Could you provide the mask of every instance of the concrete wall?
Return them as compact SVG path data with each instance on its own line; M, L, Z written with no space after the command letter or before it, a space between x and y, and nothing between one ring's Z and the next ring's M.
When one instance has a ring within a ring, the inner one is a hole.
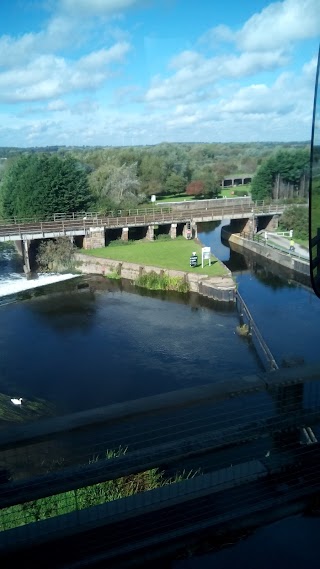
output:
M80 272L84 274L95 274L107 276L116 273L122 278L134 281L143 274L147 274L153 271L159 275L166 274L171 277L180 277L188 283L190 291L198 293L216 300L227 301L234 301L235 292L236 288L230 272L226 277L211 277L194 273L181 271L163 269L155 266L145 266L138 264L113 260L85 255L77 252L76 259L78 263L77 267Z
M254 253L270 260L297 273L309 276L310 271L308 262L300 259L297 259L292 256L263 244L240 237L240 235L231 233L230 230L230 226L222 228L221 235L223 239L249 250Z

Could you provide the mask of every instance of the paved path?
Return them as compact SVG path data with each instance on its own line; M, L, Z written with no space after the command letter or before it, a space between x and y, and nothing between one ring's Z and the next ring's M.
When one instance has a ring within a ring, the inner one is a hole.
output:
M280 247L281 247L289 251L290 243L290 238L288 238L274 234L272 234L268 233L268 241L272 242ZM299 255L307 260L309 260L309 250L306 248L300 245L295 242L295 246L294 244L295 250L295 254Z

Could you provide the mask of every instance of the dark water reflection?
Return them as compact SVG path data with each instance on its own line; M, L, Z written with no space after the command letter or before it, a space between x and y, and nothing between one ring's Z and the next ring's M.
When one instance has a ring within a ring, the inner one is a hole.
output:
M319 361L318 349L319 337L318 331L320 318L320 303L310 287L309 277L299 277L288 270L268 260L264 260L244 251L240 255L239 248L233 247L229 252L229 256L226 264L233 272L238 284L240 292L247 304L262 334L278 363L280 366L283 359L294 357L303 358L306 363L314 363ZM219 257L220 248L215 249L215 244L221 240L220 231L221 225L213 234L200 233L199 238L206 245L211 245L213 251ZM226 257L224 250L222 255Z
M24 397L39 397L56 402L63 411L74 411L127 400L215 381L222 378L231 378L239 374L253 372L261 368L255 352L249 349L247 343L233 332L239 320L234 308L217 309L216 305L207 301L200 301L194 295L187 298L180 295L181 303L176 303L177 297L155 298L118 290L104 282L104 290L51 294L56 289L51 286L49 294L0 307L0 342L2 353L0 372L0 390L8 392L8 379L10 384L10 393Z
M257 569L283 568L298 569L316 569L319 565L319 519L308 517L295 517L290 519L283 520L260 529L248 538L242 540L232 547L228 547L216 553L188 559L173 564L172 569L226 569Z

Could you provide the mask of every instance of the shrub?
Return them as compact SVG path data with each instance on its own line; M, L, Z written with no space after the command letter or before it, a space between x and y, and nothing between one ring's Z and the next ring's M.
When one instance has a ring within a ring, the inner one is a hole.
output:
M133 241L135 240L131 240L125 241L120 238L117 239L109 242L108 247L129 246L127 245L129 245L135 242Z
M40 243L36 260L40 267L44 272L53 271L73 270L75 267L75 258L74 260L75 247L68 238L61 237L54 240L49 240Z
M308 228L309 224L308 215L308 208L301 206L289 206L284 212L280 219L280 230L294 230L293 236L302 239L308 239Z
M171 239L170 235L166 234L160 234L155 237L157 239L155 240L162 241L171 241Z
M166 274L160 274L160 275L153 271L140 276L135 282L136 285L145 288L152 290L172 290L185 293L189 291L189 285L185 282L183 278L179 277L171 277Z

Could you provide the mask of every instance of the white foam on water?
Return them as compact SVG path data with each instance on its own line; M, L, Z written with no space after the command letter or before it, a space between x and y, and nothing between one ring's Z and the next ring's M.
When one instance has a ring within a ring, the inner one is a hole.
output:
M56 283L76 277L80 275L69 274L40 274L38 278L32 279L28 279L23 275L16 273L12 273L6 275L4 279L0 279L0 298L3 297L39 287Z

